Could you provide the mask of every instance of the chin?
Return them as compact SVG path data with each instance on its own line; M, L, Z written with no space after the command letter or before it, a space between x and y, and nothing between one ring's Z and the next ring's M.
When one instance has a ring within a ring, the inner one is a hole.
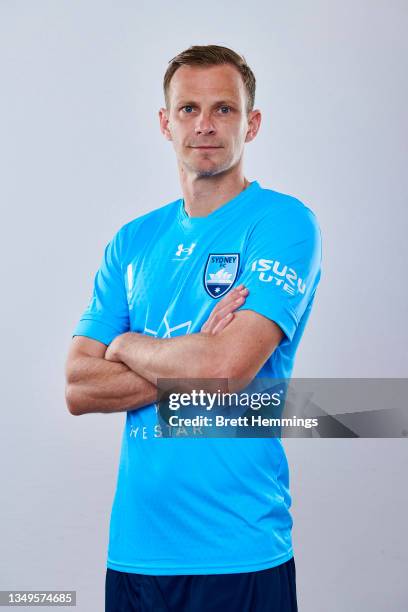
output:
M197 178L208 177L214 176L222 173L228 170L230 166L226 165L216 165L218 166L206 167L198 167L194 168L195 173L197 174Z
M202 178L214 176L218 175L229 170L233 165L230 160L224 160L224 163L219 160L215 164L213 160L203 160L199 163L191 163L191 159L183 160L182 163L189 171L195 174L197 178Z
M197 169L196 172L197 178L201 178L214 176L218 174L219 174L220 171L217 169Z

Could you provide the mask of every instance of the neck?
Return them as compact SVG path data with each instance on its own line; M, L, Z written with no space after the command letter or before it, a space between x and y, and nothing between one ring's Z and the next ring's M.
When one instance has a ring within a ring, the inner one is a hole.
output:
M199 177L195 175L189 175L180 168L180 180L183 194L185 210L189 217L205 217L235 197L245 189L250 183L244 176L242 170L231 172L222 173L213 176Z

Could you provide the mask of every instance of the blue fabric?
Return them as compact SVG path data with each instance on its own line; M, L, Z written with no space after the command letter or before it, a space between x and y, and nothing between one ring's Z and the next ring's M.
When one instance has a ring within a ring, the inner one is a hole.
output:
M251 292L241 309L251 309L276 322L284 330L285 337L259 372L258 377L290 378L298 345L310 314L321 272L321 239L319 227L313 212L297 199L262 187L255 180L244 191L206 217L189 218L185 211L183 199L179 199L134 220L122 227L107 246L95 280L92 298L74 332L108 344L118 335L129 330L163 338L199 332L219 298L243 282ZM256 571L282 564L293 556L292 546L288 463L280 438L200 438L165 437L157 418L156 405L126 412L116 493L112 509L107 567L118 571L157 575L234 573Z

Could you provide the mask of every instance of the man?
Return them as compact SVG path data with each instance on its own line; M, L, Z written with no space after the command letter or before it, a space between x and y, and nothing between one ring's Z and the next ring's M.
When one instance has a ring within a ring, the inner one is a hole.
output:
M71 413L127 411L116 492L112 510L106 580L106 612L131 610L212 611L292 611L297 610L294 555L292 547L288 464L280 438L208 438L163 435L156 408L158 379L220 379L251 381L256 377L290 378L295 354L311 310L320 276L321 242L319 226L312 211L295 198L262 187L257 181L248 182L243 173L243 146L254 139L260 127L261 113L254 108L255 77L243 58L228 48L211 45L190 47L170 62L163 81L166 107L159 110L160 130L175 148L183 197L123 225L107 246L101 266L96 275L92 299L76 328L67 364L66 402Z

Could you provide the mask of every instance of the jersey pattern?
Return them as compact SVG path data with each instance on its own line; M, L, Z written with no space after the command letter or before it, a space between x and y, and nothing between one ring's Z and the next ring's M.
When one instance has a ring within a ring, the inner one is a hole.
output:
M258 373L259 378L290 378L297 348L311 311L321 273L321 233L314 213L298 199L263 187L255 180L245 190L206 217L188 217L181 198L135 219L120 228L106 247L101 264L95 275L91 300L72 334L90 337L107 345L118 335L130 330L159 338L167 338L199 332L217 302L235 286L244 283L250 292L241 309L251 309L274 321L284 332L284 338ZM116 489L111 514L107 566L113 570L155 575L232 573L256 571L278 565L293 557L288 462L280 438L194 438L183 435L167 437L157 417L157 406L152 404L139 409L126 411Z

